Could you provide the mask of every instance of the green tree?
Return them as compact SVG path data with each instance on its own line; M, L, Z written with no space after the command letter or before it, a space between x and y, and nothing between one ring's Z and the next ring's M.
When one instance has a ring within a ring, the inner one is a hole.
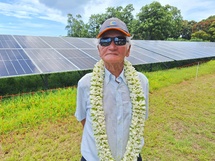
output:
M183 21L183 18L182 18L180 10L179 10L175 7L168 5L165 6L167 12L171 15L169 15L170 17L169 22L170 24L169 29L170 27L169 31L170 29L170 34L168 35L166 35L168 39L169 37L172 38L178 38L181 34L182 25Z
M90 16L88 24L89 26L89 33L88 31L89 37L93 38L97 36L98 35L101 24L104 22L107 16L106 14L94 14Z
M181 35L183 39L185 39L190 40L191 38L192 31L193 25L194 25L198 22L191 20L193 21L183 20L182 25Z
M122 20L127 26L129 31L131 31L132 22L134 18L133 14L132 13L134 10L134 8L132 4L129 4L124 8L120 6L118 7L113 8L115 7L108 7L106 10L107 18L116 17Z
M129 30L133 37L133 39L143 39L143 34L145 33L141 31L141 22L139 20L135 19L133 19L130 27L130 30Z
M142 36L138 38L149 40L163 40L168 38L171 37L177 38L180 34L182 23L182 17L179 10L175 7L173 7L169 5L163 6L158 2L152 2L151 4L143 6L141 9L140 13L137 14L138 19L141 23L140 22L140 27L138 27L138 33L139 31L141 35Z
M215 25L214 24L215 20L215 16L212 16L208 17L208 18L201 21L193 25L192 32L193 30L192 38L195 37L201 38L200 37L204 40L213 41L214 41L214 29Z
M132 14L132 12L134 9L132 4L129 4L124 8L120 6L118 7L109 7L107 8L105 13L99 14L97 14L91 15L88 23L89 27L89 31L90 37L96 37L99 31L99 29L101 25L107 18L116 17L120 19L125 22L130 32L132 24L132 21L134 18Z
M210 39L210 35L205 32L206 31L201 30L199 31L198 31L194 33L191 35L191 39L201 39L205 41L205 40L209 40Z
M112 17L116 17L120 19L125 22L128 28L134 39L157 40L163 40L170 39L174 40L180 37L184 39L190 40L191 38L197 40L206 40L215 41L215 15L208 18L199 22L183 20L180 11L176 7L168 5L163 6L158 2L154 1L151 4L143 6L135 19L132 13L134 10L132 3L123 8L122 6L114 7L107 7L105 13L91 15L87 24L82 21L81 15L77 15L74 18L72 14L67 14L68 22L66 28L68 31L68 36L77 37L96 37L99 31L101 24L108 18Z
M72 14L68 14L67 17L68 17L66 29L68 30L67 36L74 37L88 37L88 26L85 24L84 23L81 19L82 18L81 15L78 14L78 16L77 14L75 19Z
M152 40L155 39L164 39L164 37L160 31L161 31L161 23L166 21L166 20L162 18L166 17L165 13L160 3L158 2L154 2L149 5L144 5L146 6L142 7L140 13L137 14L138 19L140 22L138 29L137 27L139 34L140 32L140 39Z
M213 21L209 28L208 32L210 35L210 40L211 42L215 42L215 21Z
M195 24L194 23L193 29L193 33L197 31L204 30L202 31L208 32L209 29L211 24L215 21L215 16L212 16L208 17L208 18L201 21Z

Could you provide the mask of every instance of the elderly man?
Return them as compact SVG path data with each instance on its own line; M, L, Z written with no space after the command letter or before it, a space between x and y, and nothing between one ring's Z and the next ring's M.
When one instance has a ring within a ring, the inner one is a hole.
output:
M132 65L125 58L130 55L131 44L130 42L131 36L127 28L126 24L117 18L109 18L101 26L98 36L98 51L101 59L95 65L92 73L88 73L79 80L77 91L77 106L75 115L78 121L81 121L83 128L84 126L81 147L82 161L86 160L89 161L107 161L114 160L118 161L123 160L125 161L142 160L140 153L144 143L143 135L144 123L148 116L148 95L149 89L148 80L145 75L136 71Z

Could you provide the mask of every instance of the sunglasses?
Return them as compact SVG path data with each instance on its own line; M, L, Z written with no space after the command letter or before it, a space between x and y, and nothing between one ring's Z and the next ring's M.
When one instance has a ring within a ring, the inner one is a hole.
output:
M114 44L118 46L122 46L126 44L126 42L128 42L126 38L126 37L119 36L117 37L104 37L100 38L99 44L102 46L109 46L110 45L113 40L114 42Z

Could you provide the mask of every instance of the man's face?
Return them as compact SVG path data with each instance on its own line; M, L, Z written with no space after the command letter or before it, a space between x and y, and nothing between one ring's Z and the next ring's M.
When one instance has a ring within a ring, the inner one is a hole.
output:
M110 64L123 63L125 57L128 57L130 53L130 46L127 42L126 44L121 46L115 45L113 41L112 41L110 45L106 46L101 46L99 43L98 48L98 49L101 59L106 63ZM115 30L110 30L106 32L102 35L102 38L107 37L125 37L125 35L119 31Z

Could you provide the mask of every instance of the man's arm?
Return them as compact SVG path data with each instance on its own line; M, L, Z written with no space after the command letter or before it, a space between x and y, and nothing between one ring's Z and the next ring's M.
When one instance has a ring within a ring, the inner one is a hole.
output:
M84 127L86 120L86 118L82 120L81 123L83 126Z

